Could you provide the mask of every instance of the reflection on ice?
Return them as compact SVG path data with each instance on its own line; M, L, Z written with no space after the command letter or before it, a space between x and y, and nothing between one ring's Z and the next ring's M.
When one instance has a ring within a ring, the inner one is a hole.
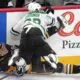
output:
M18 77L12 75L7 77L4 79L2 80L80 80L80 74L70 74L72 75L68 74L70 75L63 74L59 73L61 74L48 74L50 75L46 74L45 75L41 74L32 74L28 75L30 74L25 74L24 76ZM4 74L0 74L0 78L6 75Z

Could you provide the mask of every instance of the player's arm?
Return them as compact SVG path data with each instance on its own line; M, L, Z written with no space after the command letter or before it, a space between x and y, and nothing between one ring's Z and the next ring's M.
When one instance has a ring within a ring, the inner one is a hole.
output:
M58 16L58 15L54 14L54 10L52 8L49 7L49 8L47 8L45 12L47 12L48 15L51 16L53 19L52 19L52 22L51 22L52 24L50 24L51 27L48 28L48 33L50 36L56 33L62 28L64 28L65 26L70 26L68 25L68 21L64 17L61 16ZM49 19L48 19L49 20ZM51 20L50 21L51 21ZM49 21L48 22L49 22Z
M17 36L21 33L23 28L23 24L25 23L25 17L23 17L16 25L11 28L10 33L15 36Z
M64 28L68 26L69 26L69 24L67 20L62 16L60 15L61 16L57 16L57 19L60 25L59 24L60 28Z
M50 7L46 7L44 10L48 15L50 18L48 19L47 20L49 24L47 25L49 26L51 26L47 28L47 31L49 35L50 36L54 34L59 30L56 28L59 27L59 23L55 21L57 21L56 18L56 16L54 16L54 9L53 9ZM55 26L55 22L57 23ZM56 26L57 26L58 27L56 27Z
M58 29L60 25L59 26L59 22L58 22L56 17L53 17L53 14L51 13L50 12L48 17L51 17L47 19L47 23L50 23L46 25L48 26L47 31L49 35L50 36L56 33L57 31L58 33Z
M48 31L49 36L50 36L56 33L58 30L55 25L53 28L53 26L51 27L49 27L47 33Z
M69 26L69 24L67 20L62 16L55 16L54 14L53 19L53 25L52 23L51 27L48 28L48 32L50 36L56 33L60 30L65 28L65 27Z

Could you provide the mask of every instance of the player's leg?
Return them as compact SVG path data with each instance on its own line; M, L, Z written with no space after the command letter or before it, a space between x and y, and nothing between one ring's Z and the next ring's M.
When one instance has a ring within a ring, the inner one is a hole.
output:
M14 53L11 57L8 62L8 66L14 65L12 64L15 62L15 58L19 56L19 49L15 49L14 52Z
M16 74L21 75L23 75L29 68L29 64L28 66L23 56L20 56L20 54L23 54L24 56L23 52L19 53L19 49L15 49L14 52L14 53L11 58L10 58L8 62L8 66L13 66L11 65L16 64L17 69L16 72L17 70Z
M66 64L59 62L57 64L57 68L56 72L59 73L72 74L76 74L80 73L80 65L78 64Z
M22 75L25 74L29 69L30 67L31 66L27 64L24 58L21 57L19 60L15 61L15 63L17 67L16 74L18 75Z
M44 56L43 56L46 61L50 64L52 68L57 69L56 61L57 61L56 57L57 56L52 53L48 54L50 55Z
M55 69L57 68L56 61L57 61L56 57L56 53L52 50L48 43L46 42L42 36L38 36L37 38L36 36L36 46L37 44L36 51L36 55L39 56L37 55L44 57L44 58L51 66L52 67Z

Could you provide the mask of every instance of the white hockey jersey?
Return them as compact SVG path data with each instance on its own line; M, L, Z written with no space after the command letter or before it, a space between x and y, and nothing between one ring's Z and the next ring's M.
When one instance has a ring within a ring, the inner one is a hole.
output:
M23 19L18 22L15 26L11 28L11 33L17 36L19 34L22 32L23 27L26 28L30 28L29 24L30 26L30 24L34 26L31 27L37 27L38 28L43 32L44 30L44 32L48 29L46 28L50 26L48 25L53 25L54 23L54 19L50 16L44 12L40 11L42 12L38 12L34 11L35 12L28 12L23 18Z
M13 27L12 27L10 32L14 35L17 36L22 32L23 28L28 28L28 29L27 33L31 28L31 27L35 27L39 28L42 32L45 37L45 34L48 28L54 26L58 27L57 28L57 29L61 26L59 25L63 24L65 27L68 23L65 19L60 16L59 16L61 20L61 22L63 23L61 23L57 20L57 16L52 14L53 13L48 14L42 11L39 12L38 10L38 12L34 11L33 12L29 12L24 16L22 20L21 20Z

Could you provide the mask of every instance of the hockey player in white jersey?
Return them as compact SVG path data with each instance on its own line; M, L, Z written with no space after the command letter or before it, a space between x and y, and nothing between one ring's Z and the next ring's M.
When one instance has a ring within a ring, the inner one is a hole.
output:
M16 65L19 67L18 63L22 60L23 60L23 63L26 64L25 61L25 60L27 61L27 65L24 67L29 66L30 62L31 64L32 56L34 55L38 57L42 56L51 66L54 69L58 68L57 67L56 62L56 54L48 44L45 40L47 37L46 31L47 33L48 31L48 29L53 26L57 26L56 28L57 30L60 26L60 24L58 21L56 25L55 24L55 19L51 16L53 15L48 15L48 14L41 10L40 11L41 7L38 3L32 2L34 3L31 3L28 5L28 9L29 11L22 20L18 21L20 22L18 23L13 27L12 26L11 32L13 35L18 36L20 33L21 35L19 50L18 52L18 49L10 59L8 63L9 67L10 66L13 64L14 60L15 57L19 57L18 61L15 61ZM61 20L60 17L59 20ZM27 70L26 68L25 72ZM23 68L22 66L21 68ZM64 28L64 25L63 26ZM19 53L19 56L18 54ZM20 65L21 67L21 64ZM23 67L23 64L22 65Z

